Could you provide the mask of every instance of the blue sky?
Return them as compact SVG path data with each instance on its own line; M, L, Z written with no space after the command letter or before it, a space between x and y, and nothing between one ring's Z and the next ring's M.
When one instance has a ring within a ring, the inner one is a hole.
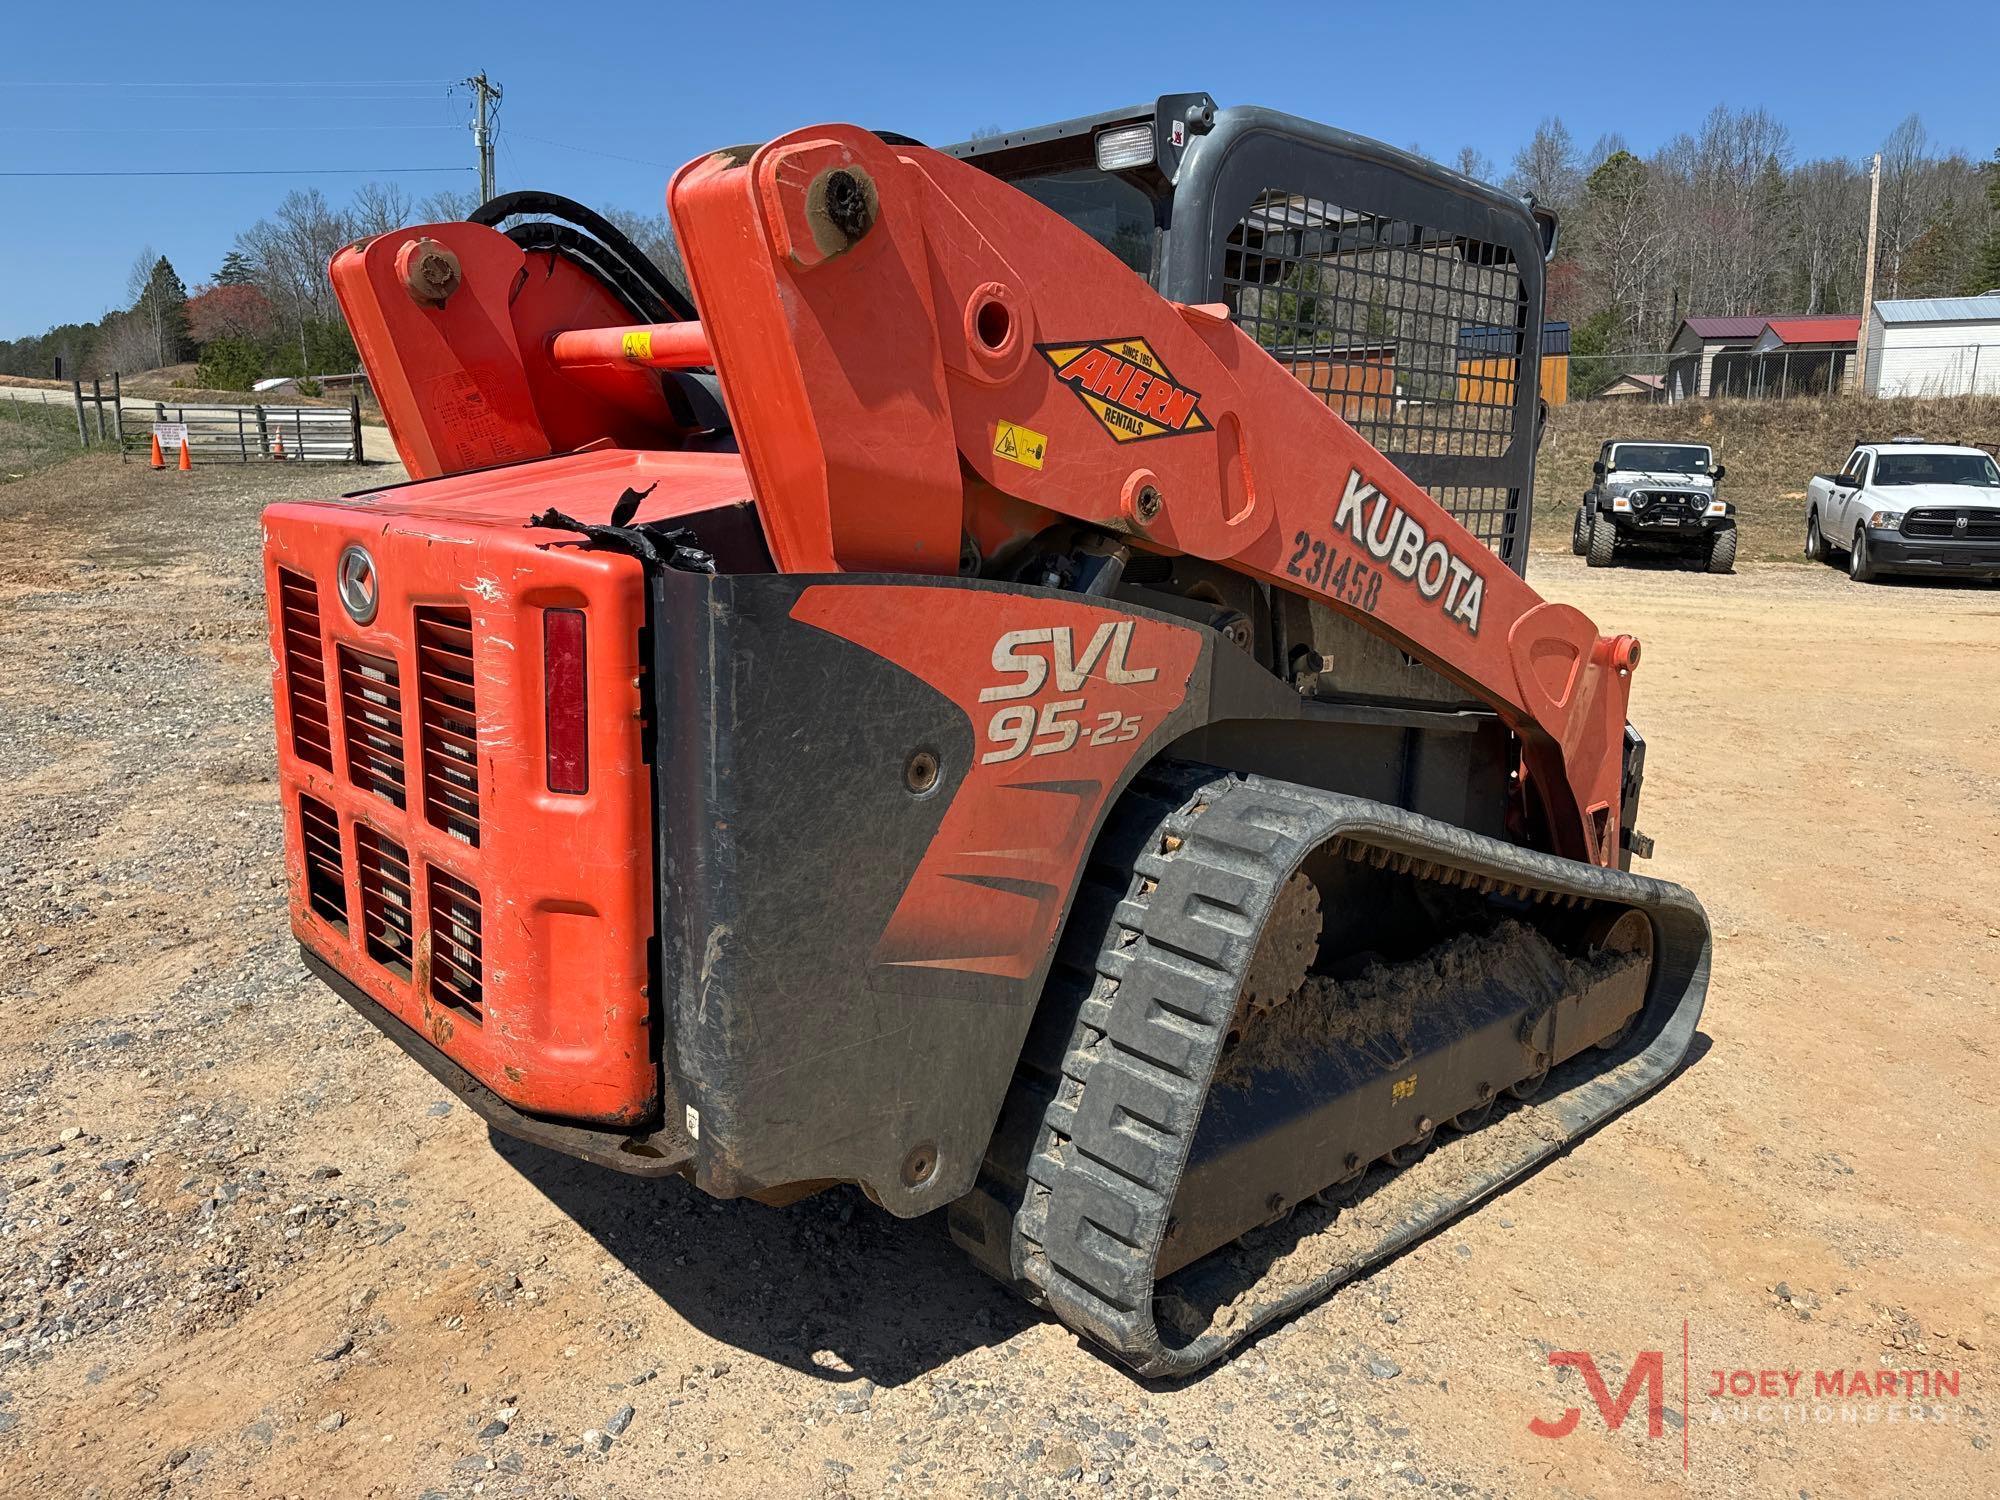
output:
M1989 5L1908 0L1900 5L1687 0L1669 6L1555 3L1198 5L1177 0L1112 5L764 4L750 5L510 4L282 6L97 4L10 6L0 58L0 172L431 167L472 163L467 96L442 85L482 69L507 90L498 121L500 187L544 186L590 203L656 211L671 167L713 146L759 140L800 125L840 119L946 144L984 127L1034 124L1188 89L1206 89L1222 103L1263 103L1448 158L1470 143L1503 165L1543 115L1560 114L1583 145L1614 129L1643 153L1719 104L1766 107L1790 128L1800 156L1865 155L1909 112L1920 111L1935 143L1987 158L2000 142L1988 56L1995 33ZM234 237L294 185L315 185L340 202L365 176L0 177L0 339L99 314L122 302L126 270L143 245L168 255L190 286L210 276ZM396 176L414 195L475 182L460 171ZM309 81L398 80L326 100L324 90L286 86Z

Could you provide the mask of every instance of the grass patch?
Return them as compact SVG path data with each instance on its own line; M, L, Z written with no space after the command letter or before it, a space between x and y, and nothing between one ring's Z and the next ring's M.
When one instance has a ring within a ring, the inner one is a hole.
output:
M0 393L0 485L19 480L40 469L79 455L83 451L77 439L74 411L71 407L12 400Z
M1591 467L1604 441L1625 438L1708 443L1728 470L1721 493L1737 505L1741 557L1761 559L1797 556L1803 539L1805 485L1813 473L1839 469L1857 439L1882 440L1900 433L1916 433L1934 442L1993 447L2000 432L2000 397L1963 397L1932 400L1839 397L1782 400L1714 399L1669 406L1580 401L1552 410L1537 464L1535 537L1542 545L1567 547L1576 503L1591 481Z

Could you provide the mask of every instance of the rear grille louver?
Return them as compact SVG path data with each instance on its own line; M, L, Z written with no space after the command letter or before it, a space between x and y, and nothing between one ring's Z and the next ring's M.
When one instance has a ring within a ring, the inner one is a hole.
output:
M280 568L281 614L298 755L331 771L336 727L345 756L347 780L356 788L410 813L413 794L426 824L476 849L481 841L477 690L470 610L441 605L414 610L411 653L399 660L335 642L333 661L325 658L316 593L306 576ZM343 843L338 815L325 802L302 795L299 814L309 908L344 934L358 920L359 947L367 959L420 991L419 996L477 1024L483 1023L484 976L481 895L476 887L421 858L363 814L351 821L351 842ZM359 907L351 913L346 878L351 857ZM408 715L405 708L405 668L414 673ZM419 933L418 876L425 905Z
M368 957L407 980L410 975L414 948L414 924L408 855L405 847L364 823L355 823L356 858L361 892L363 944Z
M480 840L480 788L478 767L476 686L474 681L470 613L464 608L427 608L416 610L415 623L423 807L426 819L434 826L477 848Z
M394 660L363 653L344 646L339 648L340 699L350 780L358 787L381 796L400 809L406 805L402 699L398 666Z
M294 751L301 759L331 772L333 765L323 647L315 586L309 577L282 567L278 568L282 646Z
M475 889L433 867L429 872L430 993L433 999L471 1017L476 1022L482 1019L483 981L480 899Z
M338 819L332 809L312 797L300 795L299 819L308 905L313 912L344 935L348 928L347 893Z

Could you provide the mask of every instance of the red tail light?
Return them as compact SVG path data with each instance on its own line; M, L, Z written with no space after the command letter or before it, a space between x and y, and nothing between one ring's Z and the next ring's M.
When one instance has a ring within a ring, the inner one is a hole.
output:
M544 611L544 654L547 785L552 792L582 793L588 790L586 659L585 615L578 609L552 609Z

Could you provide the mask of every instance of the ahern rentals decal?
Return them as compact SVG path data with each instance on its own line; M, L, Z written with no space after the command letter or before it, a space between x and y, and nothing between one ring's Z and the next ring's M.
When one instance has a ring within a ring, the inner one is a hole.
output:
M1078 343L1037 345L1037 350L1054 369L1056 379L1068 385L1117 442L1128 442L1208 430L1210 425L1199 406L1200 394L1178 383L1143 337Z

